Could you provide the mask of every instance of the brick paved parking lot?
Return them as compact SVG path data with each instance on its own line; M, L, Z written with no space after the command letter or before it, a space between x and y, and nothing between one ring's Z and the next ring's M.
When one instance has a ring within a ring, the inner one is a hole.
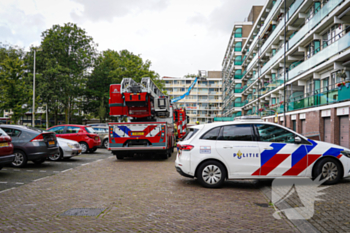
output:
M226 182L222 189L204 189L194 180L182 177L175 171L174 164L175 154L167 160L127 159L123 161L117 160L105 150L105 159L96 161L84 166L79 166L66 172L46 177L38 181L25 184L14 189L2 191L0 195L0 232L19 232L23 231L42 232L108 232L112 231L129 232L272 232L297 232L297 228L285 220L277 220L273 218L274 209L267 205L268 201L261 191L259 183L254 181L242 181ZM62 213L75 208L81 208L94 209L98 212L103 211L96 216L67 216Z

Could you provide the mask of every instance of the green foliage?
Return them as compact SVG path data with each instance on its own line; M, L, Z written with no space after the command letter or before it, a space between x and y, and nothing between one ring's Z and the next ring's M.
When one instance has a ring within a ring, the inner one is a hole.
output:
M22 49L11 47L4 47L0 49L0 109L12 110L13 114L10 119L15 122L28 111L32 97L31 81L25 76L25 72L27 68L24 63L21 57L24 53Z
M96 45L93 41L92 37L88 36L86 32L73 23L68 23L62 26L56 25L42 33L42 41L41 45L42 51L37 53L37 69L42 75L38 77L38 91L44 103L49 103L49 110L58 113L64 111L66 115L67 124L72 114L72 109L77 107L78 99L83 95L86 81L86 73L88 69L92 67L96 51ZM33 47L27 57L27 62L31 65L34 49Z
M109 97L109 86L112 84L117 84L121 83L122 79L130 77L134 79L136 82L140 82L143 77L149 77L156 83L159 88L163 88L164 85L158 74L150 70L151 63L149 60L143 61L140 55L136 55L126 50L123 50L119 52L111 50L107 50L102 53L96 58L93 70L87 82L86 95L88 100L85 106L85 112L90 112L99 116L102 122L109 114L109 105L108 101ZM106 111L101 111L103 107Z
M195 74L194 74L188 74L183 77L188 78L195 78L199 76Z

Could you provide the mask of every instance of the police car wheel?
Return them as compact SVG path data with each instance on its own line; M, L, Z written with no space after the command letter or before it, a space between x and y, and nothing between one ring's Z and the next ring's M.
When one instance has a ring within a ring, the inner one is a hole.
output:
M329 158L325 158L318 163L316 170L317 171L316 174L315 178L317 178L321 173L321 177L320 180L326 179L326 181L322 184L327 185L337 184L342 177L342 170L340 165L339 162L338 162L333 159Z
M207 161L200 165L198 169L196 176L201 185L207 188L218 188L222 186L224 181L225 181L226 175L226 171L223 165L220 163L216 161Z

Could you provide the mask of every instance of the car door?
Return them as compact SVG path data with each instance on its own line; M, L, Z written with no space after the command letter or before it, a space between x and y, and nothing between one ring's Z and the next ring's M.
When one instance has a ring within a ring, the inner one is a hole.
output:
M217 151L223 159L227 165L229 170L229 178L240 177L249 177L259 168L260 164L259 146L255 138L254 132L251 124L237 124L233 125L228 125L223 127L217 140L215 146Z
M76 141L80 141L81 133L82 131L80 127L74 126L67 126L66 132L67 136L67 140L68 139Z
M54 127L50 129L47 130L53 132L56 134L56 137L66 138L65 130L65 126L57 126L55 127Z
M311 143L299 137L302 141L300 143L296 143L294 138L298 137L293 131L276 125L268 124L254 124L254 128L258 137L258 141L260 152L261 166L255 173L255 175L276 177L285 176L303 176L306 174L307 160L308 151L306 145Z
M14 149L16 149L22 146L23 142L21 141L19 135L20 137L21 131L16 129L6 128L3 127L2 129L12 138L12 143L14 147Z

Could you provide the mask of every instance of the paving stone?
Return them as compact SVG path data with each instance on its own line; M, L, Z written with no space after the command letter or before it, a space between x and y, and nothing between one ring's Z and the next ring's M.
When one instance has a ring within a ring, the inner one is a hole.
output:
M0 194L0 231L9 232L27 231L32 232L132 232L292 232L298 232L296 228L284 219L278 220L273 217L274 209L270 207L260 207L254 203L269 203L260 189L259 183L255 181L227 181L222 189L208 189L201 187L196 180L182 177L174 169L174 154L169 160L128 159L120 160L109 158L84 166L78 167L64 173L58 174L36 182L26 184L15 189ZM102 213L95 217L73 216L63 216L64 211L76 208L105 209Z

